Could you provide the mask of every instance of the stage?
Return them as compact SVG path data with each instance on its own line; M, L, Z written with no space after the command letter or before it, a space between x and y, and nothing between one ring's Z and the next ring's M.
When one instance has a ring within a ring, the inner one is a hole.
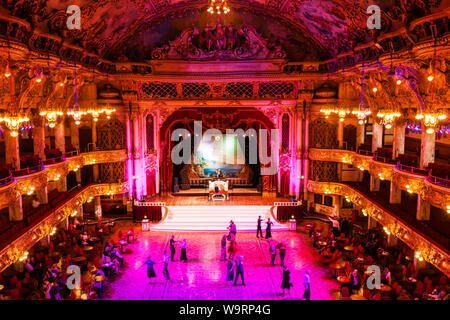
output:
M288 197L274 196L248 195L243 196L243 195L230 194L229 200L221 201L222 200L213 201L209 201L207 193L203 190L204 193L196 193L180 195L166 194L168 195L160 195L146 198L146 201L153 202L165 202L167 206L231 206L239 206L272 205L276 202L288 202L292 201ZM192 189L185 191L191 191Z

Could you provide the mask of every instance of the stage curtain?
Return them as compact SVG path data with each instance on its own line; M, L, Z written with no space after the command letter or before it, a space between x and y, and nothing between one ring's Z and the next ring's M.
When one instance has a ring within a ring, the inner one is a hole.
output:
M150 221L156 222L161 220L162 218L162 207L160 206L134 206L134 218L136 221L140 221L144 219L145 215Z
M147 196L152 196L156 195L156 191L155 176L154 172L147 172Z
M289 196L289 186L290 172L288 171L282 171L281 175L281 179L280 192L283 196Z
M280 221L288 221L293 215L295 219L299 219L302 218L304 211L304 207L303 205L299 205L297 206L278 206L277 209L277 219Z

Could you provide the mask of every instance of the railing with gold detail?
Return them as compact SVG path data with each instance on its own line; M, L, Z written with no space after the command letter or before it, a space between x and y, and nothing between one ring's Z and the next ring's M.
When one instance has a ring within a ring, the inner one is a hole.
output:
M307 187L308 191L316 193L323 193L339 195L347 198L356 205L361 208L365 209L365 213L377 221L391 233L417 252L420 252L424 259L438 268L448 276L450 276L450 254L447 248L443 248L428 237L422 234L412 226L393 214L385 208L379 205L360 191L346 184L331 182L324 182L308 181Z
M410 192L418 194L424 199L428 201L434 206L446 210L450 203L450 186L447 186L447 180L431 176L429 171L393 163L393 160L381 157L377 157L370 154L366 155L351 151L335 149L321 149L309 148L309 159L317 161L327 161L344 163L352 165L363 171L367 169L372 176L385 180L389 180L401 189Z
M122 194L128 192L128 182L105 184L95 184L84 187L77 192L73 194L61 204L55 208L36 223L22 230L21 234L15 239L11 239L12 241L0 251L0 272L13 263L17 261L35 244L41 239L45 237L56 227L76 211L78 210L79 206L96 196L107 195Z
M0 207L4 207L17 200L17 197L11 197L12 194L26 195L32 190L38 190L46 186L49 181L58 181L67 176L70 171L76 171L87 165L117 162L121 162L125 161L127 157L126 150L122 149L120 150L96 151L84 153L75 152L66 154L60 161L49 161L48 165L39 166L40 170L35 170L31 171L21 170L17 172L17 176L8 178L9 183L0 188Z

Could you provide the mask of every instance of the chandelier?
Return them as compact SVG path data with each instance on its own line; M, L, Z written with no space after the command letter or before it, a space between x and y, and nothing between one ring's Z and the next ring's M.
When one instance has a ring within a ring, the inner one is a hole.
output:
M392 111L381 111L377 113L377 117L381 118L381 119L380 123L386 127L388 129L392 128L394 122L396 118L400 117L402 115L398 112Z
M55 127L59 116L63 116L64 113L61 111L42 111L38 114L41 116L45 116L46 120L46 122L50 128L54 128Z
M20 129L22 125L31 120L25 115L19 115L19 105L15 106L15 97L13 94L12 84L12 80L10 66L11 64L9 52L8 53L8 63L7 68L4 75L9 81L10 97L10 101L7 109L1 117L0 115L0 122L5 124L5 126L9 129L11 137L17 137L19 133L19 129Z
M434 132L436 127L440 121L444 120L447 118L446 114L437 112L433 113L421 113L417 114L415 118L418 120L422 120L426 128L426 133L431 134Z
M227 3L227 0L210 0L209 4L209 8L206 10L211 14L215 14L219 15L223 13L224 14L226 14L230 12L230 10Z

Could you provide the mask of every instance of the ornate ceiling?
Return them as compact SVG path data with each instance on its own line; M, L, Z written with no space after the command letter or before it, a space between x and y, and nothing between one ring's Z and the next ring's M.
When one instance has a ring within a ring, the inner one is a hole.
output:
M65 40L82 46L111 60L126 59L137 61L149 59L151 50L176 38L182 30L194 24L201 28L207 23L216 23L215 19L205 13L208 4L208 0L26 0L0 0L1 11L27 20L35 28L58 35ZM368 32L366 26L366 9L374 1L358 0L230 0L231 12L224 20L225 25L232 21L234 25L250 24L268 40L281 43L290 60L318 60L334 56L374 37L379 36L378 32ZM382 32L388 32L396 29L417 18L440 10L448 5L448 1L436 0L382 0L376 2L382 8ZM79 5L82 11L82 30L68 31L66 27L66 8L73 4Z

